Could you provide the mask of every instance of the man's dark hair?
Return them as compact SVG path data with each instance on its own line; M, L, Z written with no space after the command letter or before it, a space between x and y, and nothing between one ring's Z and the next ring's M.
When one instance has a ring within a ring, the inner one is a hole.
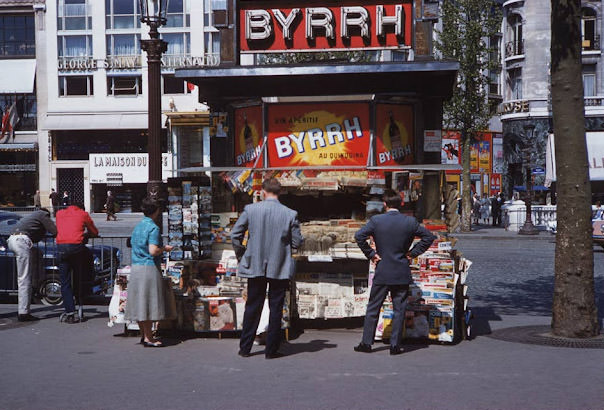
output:
M401 207L402 203L402 199L400 195L396 191L392 190L386 190L382 198L388 208L398 209Z
M262 189L266 192L271 193L275 195L279 195L281 192L281 185L279 181L275 178L271 178L263 181L262 185Z
M150 198L149 197L145 197L142 201L141 206L141 211L142 209L144 215L148 217L155 213L158 208L158 204Z

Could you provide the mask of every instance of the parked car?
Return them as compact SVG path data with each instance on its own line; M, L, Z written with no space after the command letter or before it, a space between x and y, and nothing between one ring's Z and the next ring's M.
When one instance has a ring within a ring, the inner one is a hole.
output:
M62 303L60 277L58 270L58 251L54 238L49 236L35 245L32 262L34 267L32 278L33 293L35 298L48 305L57 305ZM120 264L120 249L110 246L97 246L87 245L91 252L90 270L91 274L88 278L83 278L85 283L89 283L92 286L87 286L83 296L87 296L93 293L97 293L110 286L110 282ZM7 241L10 234L22 216L11 212L0 211L0 293L13 295L17 295L17 274L14 253L8 249Z
M604 220L600 220L592 219L592 227L593 231L592 233L593 243L598 245L604 248ZM547 230L553 234L557 233L557 221L550 221L547 225Z

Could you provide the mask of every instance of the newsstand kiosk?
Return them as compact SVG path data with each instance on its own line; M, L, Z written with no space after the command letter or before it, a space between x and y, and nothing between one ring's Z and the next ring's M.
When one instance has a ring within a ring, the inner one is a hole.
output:
M210 175L212 194L212 262L216 278L209 284L194 282L198 299L193 315L210 309L210 317L220 316L220 304L229 304L235 331L244 305L245 281L236 277L237 262L230 244L229 231L246 204L259 199L262 179L277 177L285 188L280 202L298 211L305 243L295 256L297 271L283 321L286 328L290 317L305 319L333 319L364 316L374 270L355 244L353 236L369 217L382 211L381 194L391 188L400 192L404 202L403 212L413 215L431 228L446 230L440 222L444 171L457 166L440 164L440 136L443 101L451 96L459 64L425 57L413 62L416 16L412 1L362 2L314 2L310 9L298 1L245 1L236 1L234 45L242 61L271 63L295 60L291 51L328 53L334 50L363 54L368 60L382 60L384 55L403 55L405 61L317 62L302 64L226 65L213 68L189 68L177 70L176 75L200 87L200 101L210 105L211 166L179 169L180 177ZM467 289L465 282L470 263L453 250L454 243L441 236L428 253L413 261L413 279L404 336L448 342L459 340L467 331ZM388 337L391 309L385 305L377 337ZM203 323L192 322L195 330L216 330L202 313ZM233 302L218 302L221 298L233 298Z

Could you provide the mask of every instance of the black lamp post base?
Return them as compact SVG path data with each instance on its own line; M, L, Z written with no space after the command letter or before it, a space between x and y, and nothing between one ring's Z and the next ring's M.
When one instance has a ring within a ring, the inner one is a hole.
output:
M526 221L523 226L519 229L518 234L523 235L539 235L539 230L536 229L536 228L531 221Z

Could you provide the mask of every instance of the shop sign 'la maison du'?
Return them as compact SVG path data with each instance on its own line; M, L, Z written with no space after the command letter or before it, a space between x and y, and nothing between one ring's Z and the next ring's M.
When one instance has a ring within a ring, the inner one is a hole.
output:
M306 50L350 50L386 48L411 48L412 17L413 11L411 0L404 1L358 1L356 5L350 2L345 5L331 5L323 7L316 3L311 7L301 7L306 4L297 1L275 2L280 8L262 8L255 6L256 2L241 2L239 21L241 51L253 53L264 52Z

